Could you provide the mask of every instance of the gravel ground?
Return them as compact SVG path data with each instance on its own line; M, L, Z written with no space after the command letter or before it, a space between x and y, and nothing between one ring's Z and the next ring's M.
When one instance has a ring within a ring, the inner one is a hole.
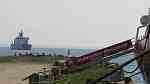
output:
M24 79L25 77L30 75L31 73L41 71L41 68L45 66L46 66L46 64L42 64L28 63L12 63L14 64L6 63L1 63L0 66L0 84L28 84L28 81L22 81L23 77Z

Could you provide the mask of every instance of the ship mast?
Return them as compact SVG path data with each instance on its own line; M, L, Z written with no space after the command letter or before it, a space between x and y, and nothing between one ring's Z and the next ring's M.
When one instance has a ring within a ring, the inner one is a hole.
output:
M24 35L22 28L21 31L19 33L19 37L23 37L23 33Z

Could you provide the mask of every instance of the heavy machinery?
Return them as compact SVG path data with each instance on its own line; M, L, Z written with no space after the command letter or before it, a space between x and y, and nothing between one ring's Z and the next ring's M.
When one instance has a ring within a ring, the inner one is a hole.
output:
M132 59L121 65L115 69L111 71L103 76L99 78L93 82L87 82L87 84L99 84L98 82L102 81L102 79L104 79L109 76L113 74L119 70L123 70L121 69L135 60L138 60L139 64L142 64L142 66L138 66L136 67L141 69L144 73L142 72L145 77L145 79L149 84L150 76L150 69L149 64L150 66L149 58L150 60L149 54L150 46L150 36L149 38L150 30L150 11L149 9L149 14L145 16L142 16L141 21L140 19L142 26L137 27L137 32L135 40L135 42L132 41L133 39L126 40L122 42L118 43L108 47L101 49L95 51L78 57L68 57L65 61L64 63L60 63L59 65L59 62L55 63L54 66L49 73L49 79L54 80L60 79L64 77L61 75L68 73L72 73L81 70L89 68L91 66L96 65L96 64L105 62L111 59L112 59L114 54L120 54L120 57L122 54L126 54L129 52L135 52L136 54L135 58ZM140 36L139 33L141 28L145 28L146 26L146 29L143 36ZM141 60L139 61L138 59L143 59L142 63ZM131 72L129 73L131 73L137 70L136 69ZM134 74L135 75L139 73ZM41 84L39 83L38 83L36 84ZM45 83L43 84L48 84L46 83ZM69 83L67 84L72 84L70 83ZM128 84L126 83L125 83L123 84ZM50 74L51 72L51 76ZM129 76L128 78L130 78ZM34 84L33 82L32 84ZM52 78L54 79L51 79Z

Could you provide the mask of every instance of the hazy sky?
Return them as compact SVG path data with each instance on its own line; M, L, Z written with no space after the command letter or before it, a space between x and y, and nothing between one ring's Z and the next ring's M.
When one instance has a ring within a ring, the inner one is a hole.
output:
M11 41L22 28L25 32L25 36L29 36L30 38L30 42L34 45L32 46L45 47L68 47L93 48L99 48L110 45L114 43L129 39L135 36L136 28L139 24L139 20L140 16L146 14L147 12L147 8L150 7L150 1L148 0L0 0L0 44L3 45L1 44L9 45ZM23 26L18 27L20 23Z

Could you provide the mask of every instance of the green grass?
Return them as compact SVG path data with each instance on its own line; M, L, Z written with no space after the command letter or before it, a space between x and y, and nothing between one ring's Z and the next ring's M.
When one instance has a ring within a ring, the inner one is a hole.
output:
M57 82L54 84L85 84L86 80L89 79L95 80L99 77L103 76L106 72L110 70L110 67L107 67L102 64L97 64L93 66L88 68L89 69L86 69L82 71L72 73L68 74L66 74L62 80L55 81Z
M15 57L0 57L0 63L16 63L16 61Z
M6 57L0 57L0 63L12 63L25 62L38 63L53 63L54 61L54 57L50 56L41 56L37 57L29 56L8 56ZM64 58L62 57L55 57L55 60L61 60Z

